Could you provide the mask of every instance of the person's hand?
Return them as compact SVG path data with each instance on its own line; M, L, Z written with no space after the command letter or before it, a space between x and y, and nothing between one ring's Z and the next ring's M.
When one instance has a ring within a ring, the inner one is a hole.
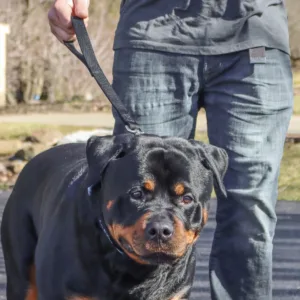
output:
M88 17L88 12L89 0L55 0L48 14L49 23L50 25L51 31L57 38L61 42L68 41L72 41L76 39L74 31L72 25L71 20L71 16L76 16L80 18L84 19L85 24L87 25Z

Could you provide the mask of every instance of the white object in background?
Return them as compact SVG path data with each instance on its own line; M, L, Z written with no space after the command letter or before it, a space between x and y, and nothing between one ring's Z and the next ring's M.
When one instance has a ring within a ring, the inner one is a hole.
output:
M77 131L73 133L67 135L60 140L57 144L58 145L69 143L73 143L82 142L86 143L88 139L92 136L99 136L112 135L112 130L98 129L96 130L91 130L89 131L85 130Z
M10 33L9 26L9 25L4 24L0 24L0 107L4 107L6 104L6 50L6 35Z

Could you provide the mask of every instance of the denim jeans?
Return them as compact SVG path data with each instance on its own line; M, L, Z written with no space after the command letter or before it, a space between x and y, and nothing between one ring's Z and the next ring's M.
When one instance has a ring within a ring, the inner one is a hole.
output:
M249 50L223 55L209 56L194 56L133 49L116 50L113 72L113 86L144 132L160 135L179 136L185 138L194 138L196 120L199 109L203 106L206 112L209 139L211 144L227 149L229 157L229 168L224 180L227 193L226 199L218 195L217 223L210 260L210 270L211 296L213 300L272 300L272 243L276 222L275 210L280 162L282 157L285 137L292 112L293 95L291 65L288 54L275 49L265 49L265 58L256 62L251 61ZM124 125L114 112L116 121L115 126L115 133L125 132Z

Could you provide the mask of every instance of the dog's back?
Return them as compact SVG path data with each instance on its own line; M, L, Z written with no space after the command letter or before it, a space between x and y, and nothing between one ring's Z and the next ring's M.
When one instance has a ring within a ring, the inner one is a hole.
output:
M59 204L57 199L62 199L58 195L64 191L60 190L66 180L70 182L77 177L78 170L85 171L86 167L85 144L68 144L52 148L38 155L29 162L22 171L10 196L6 205L3 215L1 227L1 239L6 267L7 273L7 295L8 299L35 299L29 297L35 293L34 287L28 288L28 282L34 282L33 272L28 272L34 259L36 245L40 228L37 224L41 219L41 213L46 210L51 219L51 213ZM18 281L19 287L12 283L11 277L23 279ZM43 216L43 220L47 222L47 217ZM43 196L47 193L47 197Z

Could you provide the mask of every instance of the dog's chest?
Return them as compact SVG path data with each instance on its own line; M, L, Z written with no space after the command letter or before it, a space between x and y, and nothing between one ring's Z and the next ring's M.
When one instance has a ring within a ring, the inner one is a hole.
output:
M126 273L121 275L117 273L112 276L112 274L107 274L104 269L99 270L98 274L94 273L91 278L91 272L89 275L89 279L80 277L75 278L73 277L69 285L68 299L72 299L72 295L80 295L83 299L104 300L170 300L188 299L186 298L177 297L184 294L178 292L178 290L182 290L181 284L175 284L175 281L166 274L161 274L161 276L156 276L150 280L143 280L139 282Z
M67 270L63 270L59 273L54 274L43 272L43 283L41 293L43 295L52 295L48 300L56 299L59 300L84 300L145 300L181 300L189 298L182 298L183 294L178 292L185 288L180 284L176 284L173 277L164 276L158 277L148 281L137 283L128 276L116 274L112 276L112 274L107 274L103 265L101 264L88 269L84 268L79 261L74 261L73 265L69 265ZM61 292L57 293L59 288ZM52 291L56 291L54 295ZM58 269L57 266L53 269Z

